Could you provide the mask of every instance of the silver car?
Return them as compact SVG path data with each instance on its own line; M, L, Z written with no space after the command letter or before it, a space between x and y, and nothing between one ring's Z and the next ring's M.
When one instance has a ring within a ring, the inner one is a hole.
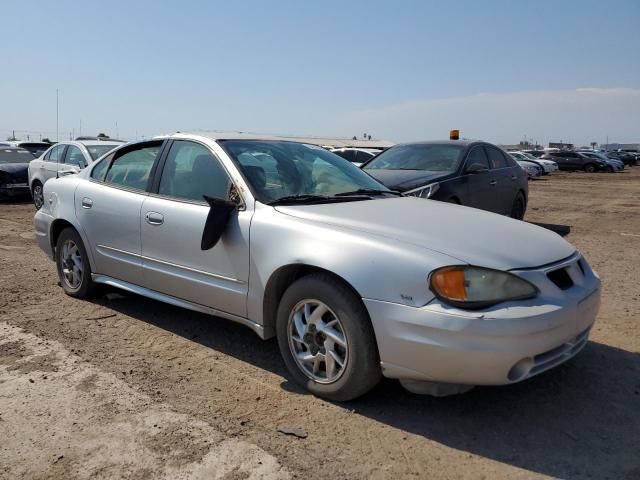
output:
M461 391L473 385L499 385L521 381L556 366L574 356L586 343L600 303L600 280L579 252L555 233L529 224L472 208L402 196L387 189L357 167L322 148L273 138L178 133L169 137L122 146L75 175L48 181L44 187L44 205L33 218L39 245L55 261L63 290L71 297L89 297L97 284L106 284L172 304L232 320L248 326L264 339L277 336L281 353L293 379L317 395L339 401L352 399L370 390L382 376L399 379L410 391L432 393Z

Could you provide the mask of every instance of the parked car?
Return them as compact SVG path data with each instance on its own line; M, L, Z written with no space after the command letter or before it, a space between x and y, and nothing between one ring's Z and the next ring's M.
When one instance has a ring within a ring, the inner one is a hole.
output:
M536 178L542 176L544 170L541 166L533 162L525 160L516 160L516 162L526 173L529 178Z
M555 162L535 157L524 152L507 152L517 161L523 161L532 162L541 167L543 171L543 175L546 175L550 173L558 170L558 166Z
M521 167L507 154L497 147L486 142L454 140L400 144L392 147L362 166L364 170L389 188L409 195L473 207L522 219L526 210L528 194L527 175Z
M57 143L39 157L30 163L28 172L29 184L35 205L37 209L41 208L43 200L43 185L51 178L77 173L98 158L116 147L121 146L124 142L118 141L81 140L83 141L70 141Z
M555 161L558 165L559 169L569 171L582 170L590 173L598 171L607 171L607 164L604 160L585 157L576 152L570 151L548 151L540 158Z
M582 255L557 234L537 226L479 210L397 195L345 160L314 145L238 135L178 135L121 146L78 174L51 180L44 185L45 205L34 215L37 243L55 263L63 290L72 297L86 298L97 284L107 284L172 304L229 319L250 327L263 338L277 337L280 351L293 379L315 394L339 402L367 393L383 376L398 379L411 391L431 391L432 386L500 385L521 381L563 363L584 348L598 310L601 283ZM480 147L480 153L495 148L479 142L473 145L458 145L464 152Z
M591 151L580 151L579 153L582 155L590 158L599 159L603 161L608 165L604 170L611 173L624 170L624 164L622 161L612 158L607 157L603 154Z
M607 157L617 159L623 162L627 166L631 166L636 165L636 158L632 155L625 152L617 151L607 151L606 154Z
M360 166L370 160L382 151L378 149L358 148L336 148L331 150L332 152L353 163L357 166Z
M20 148L19 147L0 147L0 199L5 199L29 194L29 189L27 175L27 170L29 162L34 159L34 155L30 151Z
M1 143L0 142L0 147L11 146L25 149L31 152L37 157L39 156L49 148L51 147L51 143L41 142L19 141L6 141Z
M523 150L522 152L532 156L536 158L538 158L543 157L541 156L545 154L545 151L543 150Z

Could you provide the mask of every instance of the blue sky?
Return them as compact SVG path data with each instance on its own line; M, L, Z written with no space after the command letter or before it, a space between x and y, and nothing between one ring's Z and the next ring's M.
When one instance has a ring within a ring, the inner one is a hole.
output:
M463 135L498 142L517 142L525 136L544 142L561 139L581 143L592 141L640 141L640 2L636 0L604 1L493 1L297 2L293 1L179 2L110 1L103 9L97 2L25 1L4 4L0 43L4 63L0 77L0 136L14 129L23 137L29 132L55 136L55 90L60 89L62 130L66 136L82 127L84 135L104 131L124 138L195 129L239 130L269 133L349 136L367 133L394 141L443 138L450 128L461 128Z

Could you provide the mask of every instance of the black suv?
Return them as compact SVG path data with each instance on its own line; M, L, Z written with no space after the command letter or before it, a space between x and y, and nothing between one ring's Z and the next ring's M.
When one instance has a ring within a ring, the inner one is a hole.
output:
M586 157L576 152L568 151L561 151L557 152L547 152L539 158L551 160L557 163L560 170L565 170L569 171L582 170L590 173L598 171L607 171L607 164L603 160Z

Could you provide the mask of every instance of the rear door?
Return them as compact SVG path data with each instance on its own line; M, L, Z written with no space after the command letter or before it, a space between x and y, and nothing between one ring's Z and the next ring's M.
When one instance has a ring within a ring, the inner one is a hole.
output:
M252 210L241 208L232 212L226 229L220 241L210 250L201 250L201 239L210 208L202 195L220 199L228 199L232 183L223 165L206 145L194 141L174 140L169 144L166 156L158 170L158 177L150 195L143 202L141 227L144 286L153 290L239 316L246 317L246 298L248 287L249 265L249 232Z
M465 171L462 180L466 185L466 199L461 199L463 205L490 211L494 211L493 206L494 185L492 184L493 176L488 158L482 146L476 144L468 153L465 162ZM480 173L466 173L467 168L475 164L476 164L487 170Z
M53 147L45 156L44 161L41 165L41 172L43 183L52 178L57 178L58 172L58 166L64 157L66 151L67 145L65 144L60 144Z
M140 231L140 211L147 194L147 189L155 163L162 146L163 141L152 141L135 144L121 149L106 157L94 166L90 175L91 181L80 182L75 195L75 210L81 226L88 240L94 262L95 273L105 275L139 285L141 284L142 270Z
M80 172L80 170L86 166L85 158L80 148L74 145L69 145L66 150L65 156L58 165L58 175L61 176Z

